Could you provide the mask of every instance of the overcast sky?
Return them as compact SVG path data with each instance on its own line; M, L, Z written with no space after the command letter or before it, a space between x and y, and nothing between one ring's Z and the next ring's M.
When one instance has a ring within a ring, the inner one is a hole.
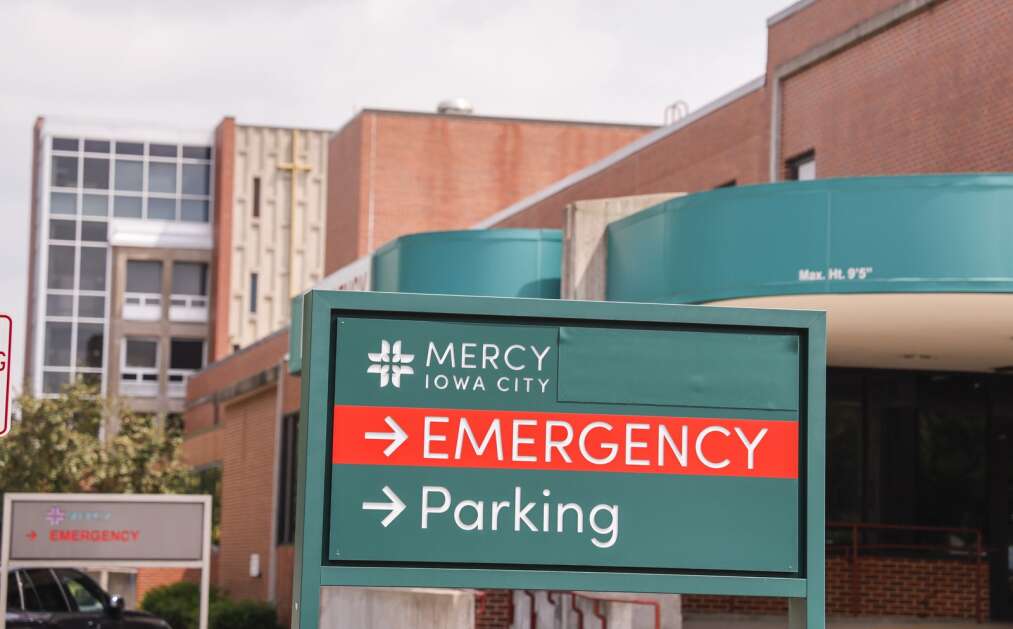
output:
M359 108L374 107L432 111L439 100L459 95L470 99L479 114L660 124L666 105L684 99L692 110L762 74L765 60L766 18L790 4L790 0L656 0L652 1L558 0L461 1L453 0L1 0L0 9L0 308L15 317L15 385L19 385L26 297L32 124L38 114L150 121L187 128L210 128L226 114L248 123L338 128Z

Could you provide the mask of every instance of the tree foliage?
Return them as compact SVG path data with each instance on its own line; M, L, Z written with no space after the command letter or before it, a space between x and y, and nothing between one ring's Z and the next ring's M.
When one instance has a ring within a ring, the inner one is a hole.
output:
M17 405L18 410L10 433L0 441L0 492L188 493L196 486L193 474L180 458L181 435L178 430L166 429L152 417L132 413L126 406L98 395L96 390L83 384L67 387L59 396L49 398L19 397ZM109 436L103 435L102 428L117 425L119 429Z

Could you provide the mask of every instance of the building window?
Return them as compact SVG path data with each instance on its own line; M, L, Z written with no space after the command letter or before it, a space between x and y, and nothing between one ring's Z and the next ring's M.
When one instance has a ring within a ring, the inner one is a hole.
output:
M258 277L257 273L250 273L249 312L254 315L257 311L257 302L258 296L257 292L258 288Z
M162 265L161 261L136 260L127 260L127 273L126 288L123 304L123 318L131 320L156 321L162 318L162 304L161 300L162 284Z
M192 339L172 338L170 344L170 362L167 374L168 380L168 389L167 393L169 397L185 397L187 380L194 373L204 367L204 339Z
M125 396L132 397L156 397L158 393L158 343L157 339L134 338L128 337L124 339L121 366L121 374L120 393Z
M252 218L259 218L260 216L261 181L259 177L254 177L253 180Z
M187 262L177 262L173 264L172 295L192 295L207 296L207 265L203 263Z
M799 181L814 180L816 177L816 164L815 151L811 150L786 161L786 179Z
M298 412L282 417L279 471L279 494L277 532L277 544L282 545L294 543L295 533L296 512L298 431L299 417Z
M101 368L103 361L104 333L104 325L100 323L78 323L77 330L76 366L80 367Z
M162 277L162 262L158 261L136 260L127 260L127 278L126 287L128 292L145 293L161 293Z

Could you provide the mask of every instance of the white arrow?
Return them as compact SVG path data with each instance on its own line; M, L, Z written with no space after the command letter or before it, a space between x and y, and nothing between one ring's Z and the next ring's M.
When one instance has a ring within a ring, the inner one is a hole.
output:
M382 527L387 527L405 508L405 503L387 486L383 486L382 491L390 501L386 503L378 502L362 502L362 510L374 510L389 511L388 515L381 521Z
M389 433L379 432L365 432L365 439L370 440L390 440L391 442L384 450L385 456L389 457L401 445L407 440L408 436L406 432L388 415L384 421L394 431Z

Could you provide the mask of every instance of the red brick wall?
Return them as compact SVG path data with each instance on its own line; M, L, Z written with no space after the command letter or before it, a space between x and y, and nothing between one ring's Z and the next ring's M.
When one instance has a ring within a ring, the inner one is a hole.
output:
M943 0L782 81L780 170L785 159L815 148L818 177L824 177L1013 170L1013 134L1007 133L1013 113L1013 36L1013 14L1007 0ZM577 200L651 193L704 191L734 178L739 185L768 181L770 81L763 87L691 123L650 146L501 222L502 227L560 227L564 205ZM901 0L820 0L769 28L768 70L784 63L898 4Z
M823 177L974 171L1013 171L1013 135L1009 131L1013 113L1013 11L1008 0L946 0L847 50L783 82L783 159L815 147L817 175Z
M152 589L185 580L189 576L187 572L195 572L197 576L193 580L199 583L199 571L191 571L185 568L139 568L136 577L136 598L138 607L139 607L146 593Z
M607 197L669 192L690 192L710 189L734 179L739 185L763 182L766 160L765 91L757 90L717 110L603 171L555 194L497 225L497 227L562 227L562 208L574 201Z
M463 229L534 192L611 153L648 132L651 127L505 119L476 116L450 116L366 110L331 139L329 163L328 236L326 272L330 273L368 252L401 235L422 231ZM368 210L373 203L373 235L370 243Z
M484 590L477 595L475 607L475 629L504 629L509 628L513 620L513 590Z
M235 141L235 118L225 117L215 130L214 198L213 217L214 248L212 261L211 300L213 311L211 322L209 360L217 360L231 353L229 342L229 301L231 274L232 230Z
M255 394L225 406L224 437L219 584L232 598L267 600L267 578L270 555L274 550L271 535L271 522L275 451L276 386L271 384ZM249 577L249 560L252 552L260 555L260 577Z
M849 29L901 3L901 0L820 0L776 23L768 28L768 50L767 67L769 71L845 32Z
M976 591L975 564L966 561L865 557L857 561L859 597L853 596L851 563L845 558L835 557L827 561L827 611L828 615L861 616L900 616L942 618L976 619L979 611L984 618L988 618L989 608L988 564L983 563L978 569ZM749 597L695 596L683 597L684 614L728 613L752 615L779 615L788 612L784 599Z
M362 191L366 188L363 174L368 170L368 154L363 138L364 114L360 114L347 123L340 131L331 138L328 149L327 212L326 221L325 276L359 257L359 237L365 229L360 220L365 204Z
M294 568L294 547L290 545L276 547L277 565L276 596L278 616L280 621L284 627L289 627L291 618Z

